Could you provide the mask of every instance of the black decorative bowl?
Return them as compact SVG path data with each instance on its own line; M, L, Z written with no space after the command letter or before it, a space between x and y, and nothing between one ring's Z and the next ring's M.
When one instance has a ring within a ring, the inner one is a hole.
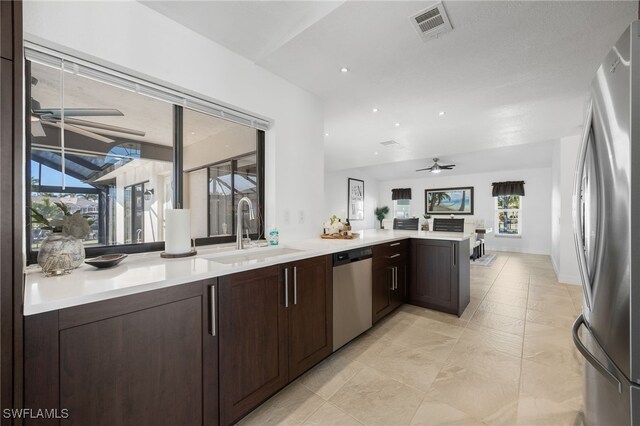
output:
M108 254L85 260L85 264L86 263L93 266L97 268L109 268L117 265L129 255L125 254Z

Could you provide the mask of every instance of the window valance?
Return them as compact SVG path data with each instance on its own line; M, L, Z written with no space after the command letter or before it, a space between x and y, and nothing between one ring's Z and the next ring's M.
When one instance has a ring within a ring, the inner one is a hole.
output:
M392 189L392 200L411 200L411 188L395 188L397 189Z
M524 186L525 181L508 181L504 182L496 182L492 183L493 187L492 196L516 195L523 196L525 195Z

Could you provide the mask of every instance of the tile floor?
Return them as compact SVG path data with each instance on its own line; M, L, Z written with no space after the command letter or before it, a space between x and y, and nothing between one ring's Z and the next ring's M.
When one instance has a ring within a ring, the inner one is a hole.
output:
M548 256L496 252L497 258L490 267L471 266L471 301L461 318L406 304L371 329L302 376L243 419L242 424L339 425L581 425L582 360L571 339L571 324L581 309L582 295L580 287L557 282Z

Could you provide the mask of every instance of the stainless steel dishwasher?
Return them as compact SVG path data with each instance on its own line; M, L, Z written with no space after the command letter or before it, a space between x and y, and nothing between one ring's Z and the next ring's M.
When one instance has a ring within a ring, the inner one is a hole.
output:
M338 349L368 329L372 326L372 249L368 247L333 254L333 352Z

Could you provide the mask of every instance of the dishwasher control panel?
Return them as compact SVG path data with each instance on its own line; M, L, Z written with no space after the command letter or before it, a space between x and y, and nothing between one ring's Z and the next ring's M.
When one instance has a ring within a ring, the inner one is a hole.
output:
M372 257L372 251L371 247L367 247L363 248L347 251L333 254L333 267L338 266L361 260L367 259Z

